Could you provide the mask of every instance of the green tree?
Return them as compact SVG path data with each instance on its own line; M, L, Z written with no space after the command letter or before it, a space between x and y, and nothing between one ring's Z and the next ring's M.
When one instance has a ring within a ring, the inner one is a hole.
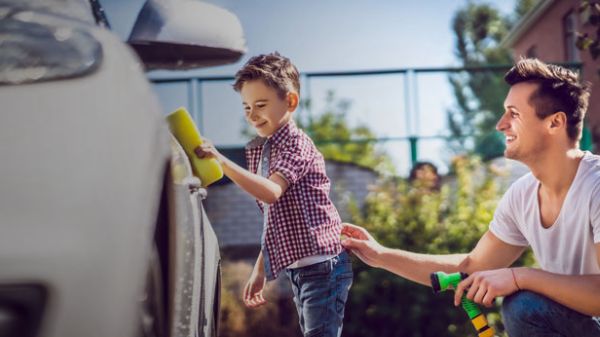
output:
M502 155L504 148L503 140L495 130L495 125L502 111L503 101L509 87L503 82L503 71L485 70L453 73L448 78L456 100L455 106L447 110L447 119L451 137L448 145L457 153L476 153L486 160ZM488 4L480 4L469 2L466 6L455 13L452 24L455 40L455 54L463 67L476 68L485 67L489 65L502 65L512 63L510 50L501 46L500 42L506 37L513 24L530 9L535 5L538 0L519 0L516 5L515 12L512 16L504 16L494 7Z
M366 228L384 245L418 252L436 254L465 253L471 250L486 230L504 188L498 182L498 175L474 157L459 157L452 164L455 182L444 184L440 192L423 193L418 189L411 188L405 181L390 179L382 182L372 193L368 199L364 210L354 212L354 222ZM370 336L476 336L475 331L463 310L452 305L452 293L433 294L430 288L411 282L386 271L369 267L360 262L355 264L355 278L347 306L345 336ZM497 307L488 313L488 319L498 332L503 331ZM519 263L531 264L531 256L526 254Z
M374 133L365 125L359 125L355 127L350 127L347 122L347 113L351 105L349 100L337 98L332 90L327 92L325 110L317 115L296 116L297 123L309 136L323 155L325 159L351 163L376 170L381 173L388 173L395 172L392 163L388 156L381 150L377 149ZM306 110L310 107L310 100L303 103Z
M600 55L600 1L591 0L593 1L581 1L581 3L578 10L580 14L584 25L588 25L594 28L594 33L592 34L577 32L576 47L581 50L587 50L594 61L596 61ZM600 70L598 70L598 74L600 75Z
M515 6L515 11L514 15L516 16L513 20L513 21L517 21L530 11L533 7L539 3L539 0L519 0Z

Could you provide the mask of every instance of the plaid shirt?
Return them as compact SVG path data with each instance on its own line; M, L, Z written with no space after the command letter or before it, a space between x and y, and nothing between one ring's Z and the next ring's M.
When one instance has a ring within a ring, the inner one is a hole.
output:
M292 120L275 132L269 139L271 146L269 165L269 176L277 172L287 180L289 186L279 200L269 206L265 241L274 277L285 267L302 258L315 255L338 255L342 250L339 237L341 232L341 218L329 197L330 181L326 174L324 159L309 137L297 127ZM257 171L265 138L257 137L246 146L246 159L251 172L261 174ZM263 211L262 203L257 200L259 207Z

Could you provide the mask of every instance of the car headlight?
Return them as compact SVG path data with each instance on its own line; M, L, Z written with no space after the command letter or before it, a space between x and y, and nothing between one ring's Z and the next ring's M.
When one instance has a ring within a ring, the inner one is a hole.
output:
M74 20L40 12L25 10L15 10L8 7L0 7L0 84L15 84L54 80L58 79L78 77L91 73L98 68L101 63L103 54L101 45L91 34L84 30L84 23L77 27Z

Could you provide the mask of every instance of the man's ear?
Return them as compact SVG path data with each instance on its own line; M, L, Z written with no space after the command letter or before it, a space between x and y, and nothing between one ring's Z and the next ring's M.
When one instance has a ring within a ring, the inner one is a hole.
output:
M295 111L299 104L299 95L295 92L288 92L287 96L288 110L289 111L291 112Z
M559 111L549 116L549 130L551 134L557 134L555 133L560 132L565 129L566 129L567 122L567 118L565 113L561 111Z

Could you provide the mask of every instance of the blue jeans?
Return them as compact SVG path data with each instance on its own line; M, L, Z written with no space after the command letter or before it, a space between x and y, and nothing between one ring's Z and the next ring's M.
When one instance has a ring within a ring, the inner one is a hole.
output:
M527 291L520 291L504 298L502 309L502 315L504 324L507 332L510 337L530 336L575 336L579 337L596 336L600 336L600 321L598 317L587 316L564 306L548 298L533 292Z
M347 252L343 251L338 256L323 262L295 269L287 269L286 273L290 280L294 294L294 300L298 312L301 331L305 337L340 337L342 329L345 304L353 278L352 265Z

